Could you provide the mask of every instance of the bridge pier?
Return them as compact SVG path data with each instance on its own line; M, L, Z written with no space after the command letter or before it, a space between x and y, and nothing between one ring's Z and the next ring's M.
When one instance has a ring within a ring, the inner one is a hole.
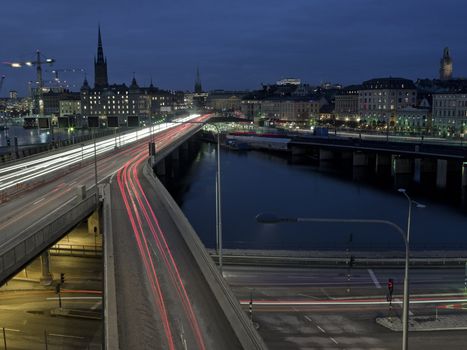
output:
M391 174L394 180L394 187L399 188L401 187L406 188L410 186L412 174L412 166L411 159L403 158L399 158L401 157L393 154L392 159Z
M381 174L386 169L388 174L389 173L389 169L391 166L391 156L383 154L376 153L375 158L375 173L377 174Z
M448 161L444 159L439 159L437 160L436 179L436 187L440 188L441 189L445 189L447 185L447 179Z
M334 159L334 153L331 151L324 149L319 149L319 160L322 161L330 161Z
M357 152L353 152L352 162L353 166L354 167L364 167L368 166L368 155L361 152L355 151Z
M50 271L50 259L49 250L47 250L42 253L40 257L41 265L41 274L40 283L43 285L50 285L53 281L53 276L51 272Z
M420 158L416 158L415 160L414 158L414 166L413 181L418 184L422 183L421 182L422 163L422 161Z

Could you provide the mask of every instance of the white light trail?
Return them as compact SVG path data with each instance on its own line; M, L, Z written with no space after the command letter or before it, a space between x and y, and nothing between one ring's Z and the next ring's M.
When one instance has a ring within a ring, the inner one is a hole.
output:
M22 183L44 176L94 157L94 143L75 147L74 149L57 153L53 155L47 156L6 167L0 169L0 192ZM177 123L168 123L160 124L113 137L102 141L96 141L96 154L99 155L109 152L115 149L115 145L121 147L145 138L152 134L156 134L175 127L180 126L180 122L185 122L199 117L199 114L193 114L183 118L176 119Z

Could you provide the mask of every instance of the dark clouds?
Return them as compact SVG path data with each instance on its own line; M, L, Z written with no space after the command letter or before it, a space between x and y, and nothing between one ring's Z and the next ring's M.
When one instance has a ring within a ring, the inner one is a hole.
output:
M36 48L57 59L56 68L81 67L88 69L92 81L93 70L92 63L96 48L97 24L101 22L105 53L108 58L110 82L129 82L134 71L140 83L148 83L151 75L157 85L164 88L192 89L195 69L199 64L204 86L208 89L221 88L230 89L255 88L262 82L272 82L281 77L296 76L310 83L325 81L353 83L377 76L391 75L412 78L437 76L439 58L445 45L450 47L454 60L454 72L456 76L467 76L467 56L465 22L467 2L454 0L383 0L292 0L288 1L268 0L173 0L169 1L151 0L85 0L79 1L47 0L5 1L2 6L0 61L31 59ZM27 80L34 80L34 71L30 69L13 70L3 65L0 74L7 75L2 96L10 89L26 92ZM68 80L80 82L82 77L67 75Z

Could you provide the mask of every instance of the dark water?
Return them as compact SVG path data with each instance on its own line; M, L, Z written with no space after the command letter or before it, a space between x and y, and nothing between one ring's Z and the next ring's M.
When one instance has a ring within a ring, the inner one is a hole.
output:
M51 130L39 129L36 128L32 129L25 129L21 126L9 126L9 129L0 131L0 147L4 147L7 146L7 138L10 138L11 146L15 145L14 144L14 137L17 137L19 146L35 144L48 143L52 141L52 137L55 141L64 140L71 140L75 137L89 133L88 130L76 130L71 133L64 129L55 128L52 135Z
M404 197L389 185L383 186L368 185L365 181L353 181L351 175L325 173L316 166L292 164L288 158L255 151L242 153L223 149L221 153L223 221L224 247L231 248L311 250L316 249L345 249L382 250L403 248L403 241L397 232L383 226L364 224L285 224L267 225L255 223L255 215L260 212L273 212L283 216L341 218L383 219L393 221L405 229L407 223L408 203ZM215 247L215 175L216 167L215 146L204 143L198 156L183 179L177 191L173 192L182 209L207 247ZM467 215L455 205L443 204L432 198L422 198L427 207L423 209L412 209L411 247L416 250L427 249L467 249Z

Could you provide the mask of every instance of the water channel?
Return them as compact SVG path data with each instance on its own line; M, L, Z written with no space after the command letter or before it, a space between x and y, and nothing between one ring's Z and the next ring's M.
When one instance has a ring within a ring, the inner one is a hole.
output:
M240 152L221 149L223 224L224 247L244 249L327 250L347 249L381 251L402 249L403 243L398 233L392 229L377 225L363 224L306 224L302 223L266 225L256 223L255 216L261 212L272 212L282 216L303 217L381 219L393 221L405 229L407 224L408 202L394 187L389 178L383 181L353 180L352 176L339 170L324 170L315 164L306 161L300 162L292 161L288 156L257 151ZM214 145L203 144L199 153L185 175L171 191L184 212L206 246L211 248L215 247L215 186L216 154ZM422 201L427 207L423 209L414 208L412 212L411 247L415 250L455 250L467 248L467 216L454 199L441 201L434 196L418 194L413 198Z

